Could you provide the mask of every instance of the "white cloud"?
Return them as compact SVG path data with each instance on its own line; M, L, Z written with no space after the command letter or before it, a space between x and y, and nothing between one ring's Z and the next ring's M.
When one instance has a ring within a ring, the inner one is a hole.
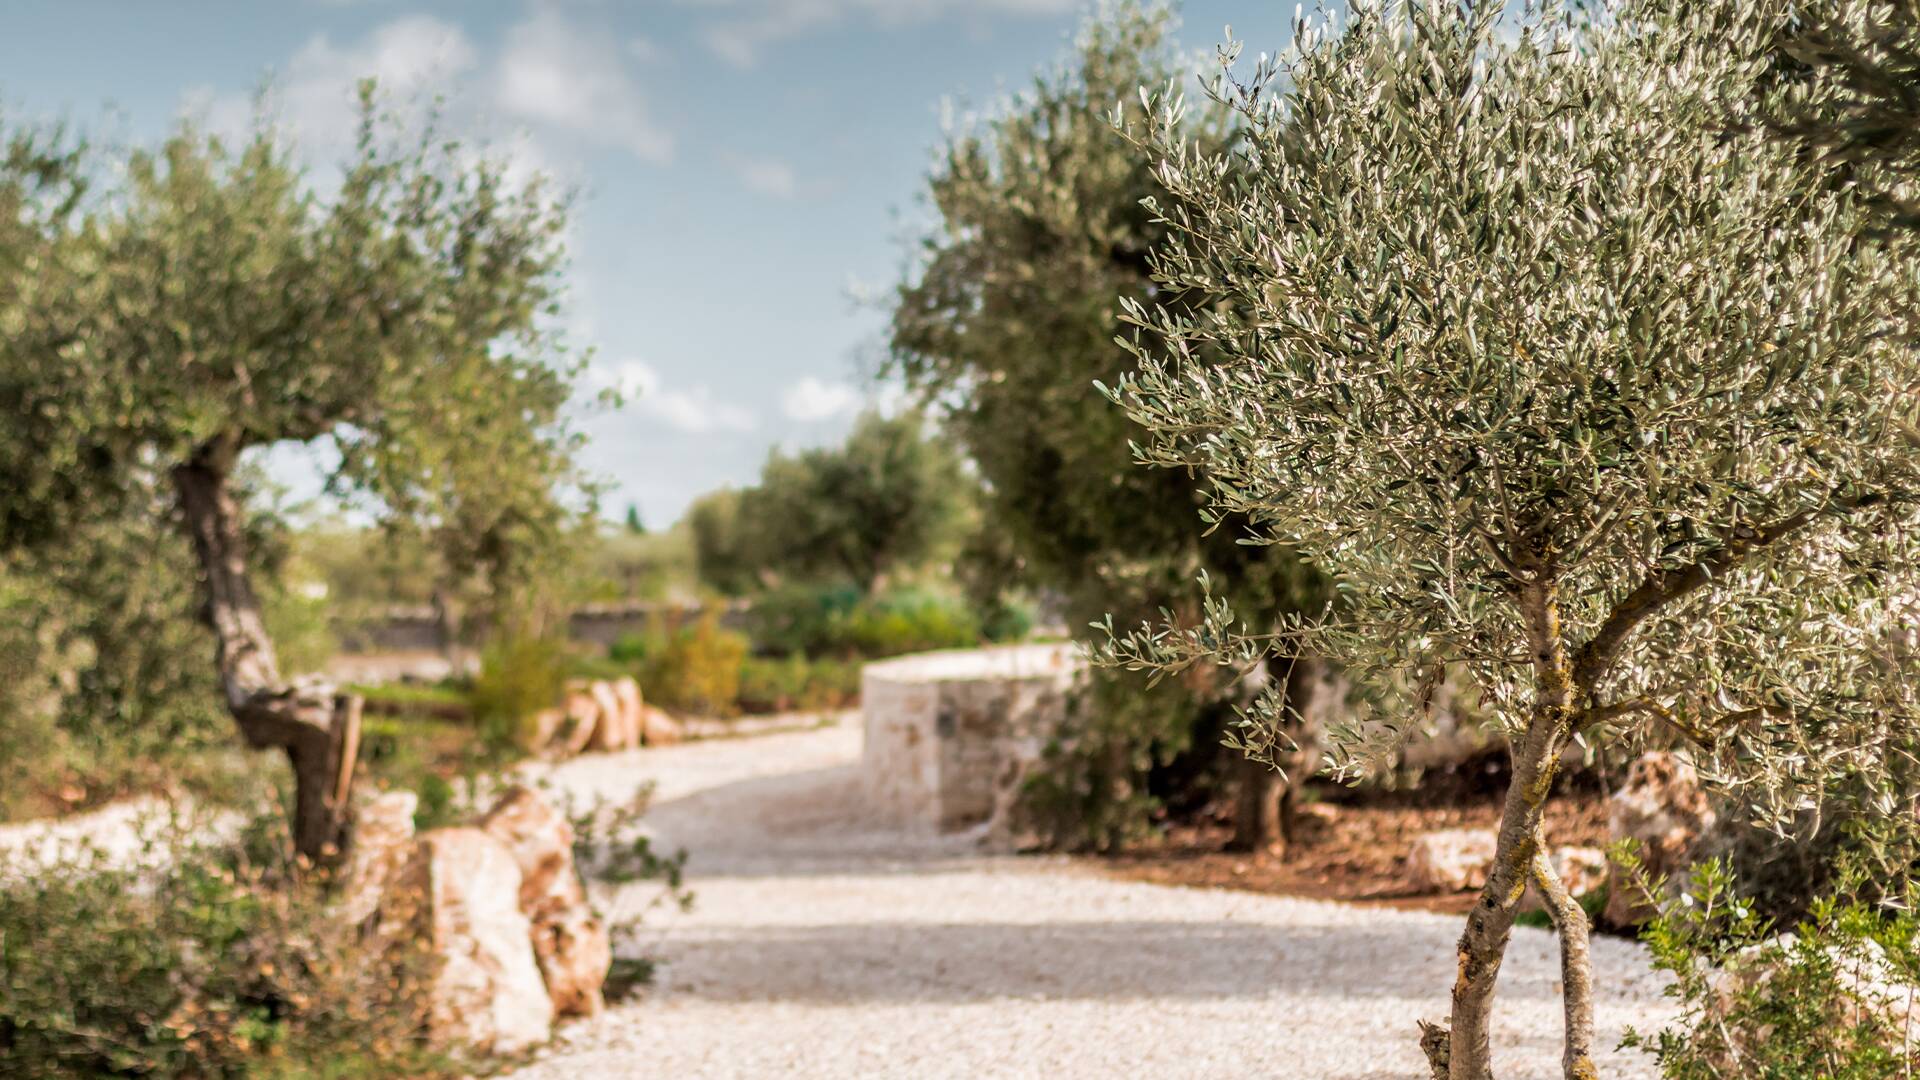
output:
M706 386L679 389L667 387L656 369L642 361L628 360L614 367L595 366L587 375L598 386L616 390L626 401L626 408L637 414L657 420L679 431L696 434L720 431L745 432L757 426L752 412L738 405L717 400Z
M844 383L835 382L831 383L810 376L803 378L789 387L783 395L782 410L787 417L795 421L811 423L827 420L856 411L862 403L862 395L853 387Z
M335 45L326 35L318 35L298 50L288 64L283 88L279 92L286 120L303 139L342 145L352 138L358 119L356 90L359 79L373 77L388 101L420 106L448 82L473 67L478 57L474 46L459 27L428 16L408 16L378 27L360 42L343 47Z
M957 14L975 17L999 15L1034 16L1066 14L1080 9L1083 0L745 0L682 0L696 7L721 8L744 14L708 25L703 36L708 47L725 61L742 68L754 66L768 48L819 27L854 18L895 25Z
M636 36L628 40L626 51L630 57L643 63L652 63L660 60L667 55L664 49L652 39L642 36Z
M357 87L361 78L375 78L385 107L422 109L454 79L473 68L479 58L474 44L458 26L429 16L407 16L378 26L361 39L340 45L324 33L307 40L269 81L262 106L315 158L333 158L353 144L359 117ZM253 94L218 94L203 86L184 94L182 108L212 132L235 139L249 133L256 110Z
M799 189L793 168L783 161L772 159L748 159L738 162L737 170L743 184L747 189L756 193L779 199L792 199Z
M498 102L503 110L517 118L560 130L587 141L625 149L646 162L665 162L673 156L673 136L653 119L644 94L625 68L634 53L609 36L578 27L554 9L542 9L508 31L506 47L499 64Z

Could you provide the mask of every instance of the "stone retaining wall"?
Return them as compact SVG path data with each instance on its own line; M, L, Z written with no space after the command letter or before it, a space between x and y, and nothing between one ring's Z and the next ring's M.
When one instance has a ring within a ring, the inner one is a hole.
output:
M979 827L990 841L1001 831L1021 781L1064 716L1068 692L1084 665L1074 646L1060 643L918 654L867 665L863 670L862 697L865 728L863 767L866 791L876 813L893 825L910 829L948 831Z

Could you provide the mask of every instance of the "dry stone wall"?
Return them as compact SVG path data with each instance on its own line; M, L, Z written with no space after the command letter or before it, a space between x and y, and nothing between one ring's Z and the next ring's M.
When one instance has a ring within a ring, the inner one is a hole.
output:
M863 767L866 791L876 813L896 827L929 831L980 829L988 843L1008 845L1011 814L1020 784L1065 715L1068 695L1084 664L1073 645L1018 646L919 654L866 665L861 683L865 733Z

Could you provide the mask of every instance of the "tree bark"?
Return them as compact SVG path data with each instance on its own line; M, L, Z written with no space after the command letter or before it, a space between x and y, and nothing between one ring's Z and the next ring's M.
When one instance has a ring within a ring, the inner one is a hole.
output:
M1235 851L1271 851L1286 854L1296 839L1294 825L1299 784L1315 771L1319 763L1320 733L1311 711L1321 669L1317 658L1296 656L1287 662L1284 695L1287 734L1295 748L1280 757L1277 768L1265 762L1242 758L1238 772L1233 834L1227 849Z
M1234 832L1227 845L1227 850L1239 852L1270 851L1283 852L1291 840L1283 804L1291 799L1289 778L1265 762L1242 757L1238 760L1234 817Z
M1546 852L1543 837L1537 836L1532 876L1556 928L1561 954L1564 1018L1563 1072L1567 1080L1597 1080L1598 1074L1592 1058L1594 1023L1589 943L1590 927L1586 913L1559 877Z
M1573 723L1575 690L1560 628L1557 595L1550 577L1543 569L1517 595L1533 652L1537 690L1534 710L1523 733L1509 745L1513 771L1497 835L1494 862L1457 947L1458 964L1449 1030L1423 1026L1422 1044L1436 1075L1456 1080L1492 1080L1490 1017L1498 976L1523 892L1545 858L1541 843L1545 804ZM1562 923L1563 975L1569 988L1567 1046L1564 1064L1567 1080L1594 1080L1591 1051L1590 965L1587 958L1585 916L1574 906L1579 922L1554 915Z
M331 863L344 854L348 843L351 781L358 743L362 700L322 688L292 687L282 679L259 599L251 584L242 513L229 485L239 446L230 436L205 445L172 474L181 514L200 566L207 620L216 637L216 660L226 704L247 744L256 749L280 748L287 756L296 782L292 834L296 851L318 865Z

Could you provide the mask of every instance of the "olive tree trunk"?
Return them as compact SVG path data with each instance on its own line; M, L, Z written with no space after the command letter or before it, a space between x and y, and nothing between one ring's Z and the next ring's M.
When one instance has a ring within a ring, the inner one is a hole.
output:
M1457 970L1448 1029L1424 1026L1422 1042L1437 1080L1492 1080L1490 1021L1498 976L1522 896L1530 881L1540 888L1560 937L1565 1007L1564 1076L1569 1080L1598 1080L1592 1057L1593 1021L1587 920L1551 867L1543 846L1545 805L1575 718L1576 694L1560 628L1557 596L1552 582L1543 575L1524 586L1519 597L1533 655L1538 695L1526 728L1510 741L1512 775L1498 828L1494 861L1457 946Z
M257 749L281 748L290 762L296 787L291 831L296 851L318 865L333 862L346 852L349 833L350 788L358 743L362 701L357 695L337 694L324 687L291 687L282 678L260 603L250 579L243 516L231 489L231 474L237 455L236 439L223 439L207 445L172 472L178 503L200 567L207 619L216 637L216 660L226 704L248 746Z

